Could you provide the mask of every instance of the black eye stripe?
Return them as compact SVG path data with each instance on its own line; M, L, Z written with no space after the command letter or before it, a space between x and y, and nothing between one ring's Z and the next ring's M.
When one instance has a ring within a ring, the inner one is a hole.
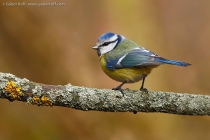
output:
M113 43L117 41L117 38L116 40L109 42L105 42L101 45L100 46L100 47L104 47L110 45L108 44Z
M112 42L107 42L103 43L103 46L106 46L110 44Z

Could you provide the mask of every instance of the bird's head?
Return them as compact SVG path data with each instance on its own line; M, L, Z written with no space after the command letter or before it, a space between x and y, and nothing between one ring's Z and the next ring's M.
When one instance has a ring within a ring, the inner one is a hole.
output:
M126 38L121 35L109 32L107 33L105 33L100 36L96 44L93 48L93 49L97 50L98 56L100 56L106 53L111 51L116 48L119 43Z

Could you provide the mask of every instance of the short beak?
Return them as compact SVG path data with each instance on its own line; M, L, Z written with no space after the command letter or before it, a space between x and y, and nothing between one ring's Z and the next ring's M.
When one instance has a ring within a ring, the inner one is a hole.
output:
M93 47L93 49L97 50L98 48L97 44L96 46Z

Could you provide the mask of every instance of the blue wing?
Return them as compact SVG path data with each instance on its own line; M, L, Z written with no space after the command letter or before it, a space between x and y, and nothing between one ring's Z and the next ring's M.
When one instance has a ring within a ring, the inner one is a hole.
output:
M152 52L148 51L149 50L143 49L138 47L133 49L129 52L116 59L110 59L109 57L105 57L106 61L106 67L111 70L113 70L118 68L122 68L139 67L155 65L159 65L163 62L155 61L156 56L157 57L160 57L158 56Z
M191 64L184 62L172 60L165 59L161 57L156 57L155 60L156 61L167 64L175 65L179 66L186 67L190 65L191 65Z

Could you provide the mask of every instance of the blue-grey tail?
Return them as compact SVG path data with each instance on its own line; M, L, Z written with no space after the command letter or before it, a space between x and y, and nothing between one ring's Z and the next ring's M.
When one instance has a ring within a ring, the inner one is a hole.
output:
M172 60L168 60L161 57L156 57L155 60L156 61L167 64L175 65L180 66L186 67L190 65L191 65L191 64L184 62Z

